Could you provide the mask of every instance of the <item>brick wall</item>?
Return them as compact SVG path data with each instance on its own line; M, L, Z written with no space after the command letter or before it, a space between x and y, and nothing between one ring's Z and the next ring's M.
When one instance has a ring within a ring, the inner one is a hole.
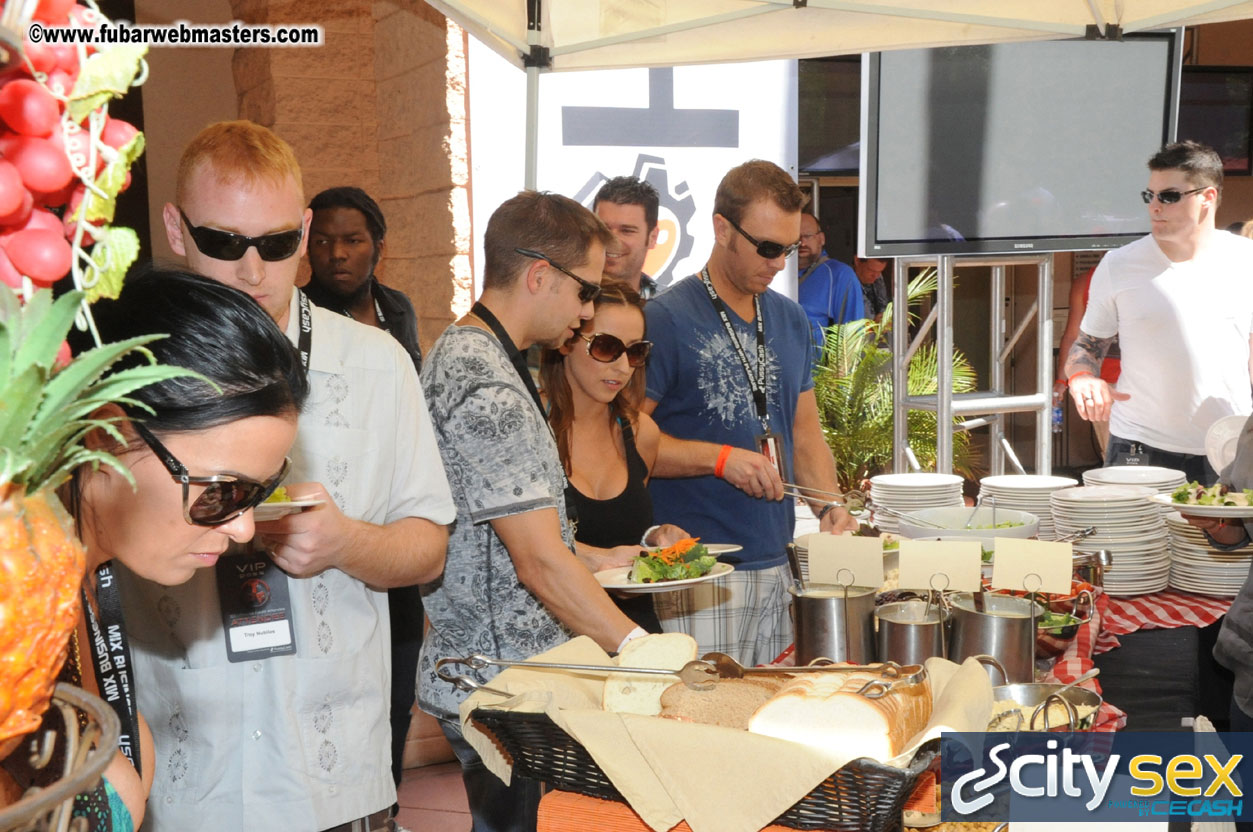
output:
M324 27L324 45L316 49L237 49L232 66L240 116L271 127L292 145L302 165L306 197L338 184L361 186L379 202L390 228L378 274L383 281L407 293L416 308L423 347L428 350L445 326L468 309L471 301L469 179L464 33L420 0L231 0L233 13L248 23L318 23Z

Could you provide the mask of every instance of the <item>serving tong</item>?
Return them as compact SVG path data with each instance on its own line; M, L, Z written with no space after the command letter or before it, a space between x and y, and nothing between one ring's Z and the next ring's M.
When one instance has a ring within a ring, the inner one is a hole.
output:
M725 653L706 653L701 659L688 662L678 670L528 661L503 660L475 654L462 658L444 658L437 661L435 671L440 678L467 692L481 690L503 696L511 696L515 694L491 688L465 675L458 675L445 669L452 665L462 665L476 671L491 667L524 667L606 673L614 672L651 675L676 676L688 687L695 690L710 690L718 679L742 678L746 675L792 675L803 673L859 672L876 674L877 678L868 681L856 692L866 698L877 699L889 693L896 685L915 685L926 679L926 670L920 665L901 666L891 661L869 665L850 665L836 664L827 659L817 659L813 664L796 667L746 667Z
M851 512L858 512L864 510L867 500L866 495L857 489L842 493L836 492L830 492L793 483L784 482L784 495L820 504L844 507Z

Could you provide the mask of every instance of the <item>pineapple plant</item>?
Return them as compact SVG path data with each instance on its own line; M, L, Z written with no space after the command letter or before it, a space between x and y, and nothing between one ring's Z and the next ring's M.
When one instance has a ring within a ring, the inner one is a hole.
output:
M99 428L120 441L121 435L111 419L100 418L96 410L108 403L134 403L126 397L135 390L158 380L190 374L183 369L158 366L144 344L162 336L146 336L97 347L70 361L64 341L83 300L82 292L69 292L54 301L50 290L35 291L24 305L10 288L0 285L0 760L9 754L25 734L37 727L67 655L69 637L77 625L85 556L71 520L54 492L80 465L111 465L129 479L130 474L113 455L83 446L87 433ZM105 373L121 358L137 350L148 360L105 377Z

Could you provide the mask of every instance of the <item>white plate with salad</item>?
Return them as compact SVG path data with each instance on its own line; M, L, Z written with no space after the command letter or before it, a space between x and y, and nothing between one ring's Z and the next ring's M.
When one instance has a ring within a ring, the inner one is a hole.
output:
M650 583L637 583L629 580L632 567L619 567L598 572L594 576L604 589L637 594L649 594L673 591L692 585L721 578L734 571L734 565L725 563L715 563L709 572L701 576L687 579L663 580Z
M709 547L695 538L686 538L670 546L641 552L630 565L595 572L595 577L604 588L630 593L654 593L670 591L704 581L717 579L733 571L733 564L717 563Z
M1253 490L1226 490L1226 486L1218 485L1203 487L1194 481L1177 489L1169 495L1161 494L1150 496L1151 501L1174 509L1182 513L1202 517L1227 518L1244 518L1253 517Z

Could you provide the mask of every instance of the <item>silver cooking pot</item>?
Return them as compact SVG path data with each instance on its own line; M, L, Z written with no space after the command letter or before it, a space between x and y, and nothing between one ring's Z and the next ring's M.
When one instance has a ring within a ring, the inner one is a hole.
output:
M847 587L831 584L806 584L803 588L796 585L790 586L795 633L795 655L797 665L806 665L818 658L828 658L838 662L869 663L875 660L874 641L874 626L875 588Z
M989 593L984 594L984 611L978 611L972 592L951 593L949 600L953 617L949 646L949 658L957 664L974 655L985 654L992 656L1003 666L1009 683L1034 683L1035 605L1030 599Z
M878 655L879 661L893 661L903 665L921 664L929 657L947 657L947 627L950 617L949 611L940 604L928 604L926 600L913 599L884 604L875 608Z

